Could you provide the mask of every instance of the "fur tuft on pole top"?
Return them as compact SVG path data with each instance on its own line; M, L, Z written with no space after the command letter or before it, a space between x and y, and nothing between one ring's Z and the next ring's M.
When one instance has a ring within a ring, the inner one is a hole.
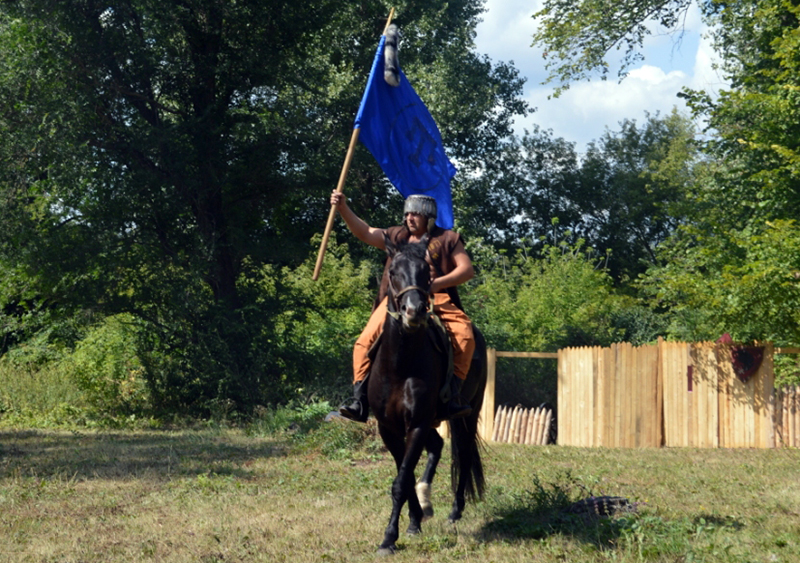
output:
M397 25L392 24L387 27L385 34L386 37L384 49L384 80L391 86L398 87L400 83L398 49L399 31Z

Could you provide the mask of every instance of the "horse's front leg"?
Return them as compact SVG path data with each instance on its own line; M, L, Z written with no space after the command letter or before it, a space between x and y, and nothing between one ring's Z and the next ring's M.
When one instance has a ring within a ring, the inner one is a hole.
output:
M394 554L396 547L396 542L399 536L399 521L402 508L405 503L409 501L409 516L410 520L409 533L419 533L422 516L422 510L416 497L412 494L414 489L414 471L423 450L426 429L416 428L408 431L405 442L405 448L401 448L402 441L395 438L389 441L385 436L384 441L398 464L398 473L393 482L391 491L393 504L389 522L386 528L383 542L379 545L378 553L382 555Z
M435 429L431 429L428 434L426 448L428 453L426 466L420 479L416 485L415 489L417 498L423 511L423 522L433 517L434 511L431 499L431 487L440 460L444 442L440 435Z

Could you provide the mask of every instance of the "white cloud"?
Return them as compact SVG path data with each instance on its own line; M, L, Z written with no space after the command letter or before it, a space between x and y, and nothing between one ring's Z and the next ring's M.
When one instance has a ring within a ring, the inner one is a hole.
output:
M714 52L708 39L703 36L706 30L699 10L694 4L686 13L680 33L666 33L654 24L644 46L645 63L630 70L628 76L618 84L613 69L607 82L597 79L587 82L574 83L559 99L548 99L553 90L552 85L541 85L546 75L540 51L530 47L537 23L531 17L540 7L540 1L508 0L488 0L482 24L478 25L476 43L478 52L487 54L495 61L513 61L522 76L527 78L524 97L537 111L514 125L518 133L537 124L544 129L552 129L555 135L576 143L578 151L583 151L589 141L598 139L607 128L616 132L620 121L627 118L642 122L646 113L666 115L675 107L685 111L685 103L677 95L683 87L715 90L723 86L722 78L712 68Z
M717 92L718 90L727 86L727 84L720 72L714 68L714 64L719 62L719 58L713 49L707 27L704 32L694 58L693 74L690 86L695 89L702 89L711 92Z
M618 130L618 123L627 118L641 122L646 112L668 114L675 105L681 110L685 107L676 94L688 81L688 76L679 70L666 73L661 69L647 64L631 71L626 79L620 83L612 81L598 81L575 83L559 99L546 99L551 92L549 88L533 89L525 98L539 109L527 119L545 129L552 129L555 135L576 143L579 151L583 151L587 143L600 137L606 129ZM520 131L526 124L516 123Z

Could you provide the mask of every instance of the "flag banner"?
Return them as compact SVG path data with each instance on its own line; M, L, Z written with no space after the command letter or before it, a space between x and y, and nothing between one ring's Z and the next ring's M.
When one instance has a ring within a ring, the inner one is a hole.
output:
M380 41L354 126L359 132L359 138L375 157L389 180L404 197L416 194L431 196L436 199L438 212L436 224L445 229L453 229L453 213L450 180L456 174L456 169L445 154L439 130L426 107L399 68L400 84L396 87L390 86L384 79L384 48L386 40L385 34Z

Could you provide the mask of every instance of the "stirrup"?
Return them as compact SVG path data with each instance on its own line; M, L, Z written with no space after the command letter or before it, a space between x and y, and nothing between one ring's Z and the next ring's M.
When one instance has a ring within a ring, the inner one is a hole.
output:
M349 405L344 404L340 406L339 411L340 415L345 418L357 422L365 423L368 417L368 413L363 407L362 402L355 400ZM366 412L366 416L363 414Z

